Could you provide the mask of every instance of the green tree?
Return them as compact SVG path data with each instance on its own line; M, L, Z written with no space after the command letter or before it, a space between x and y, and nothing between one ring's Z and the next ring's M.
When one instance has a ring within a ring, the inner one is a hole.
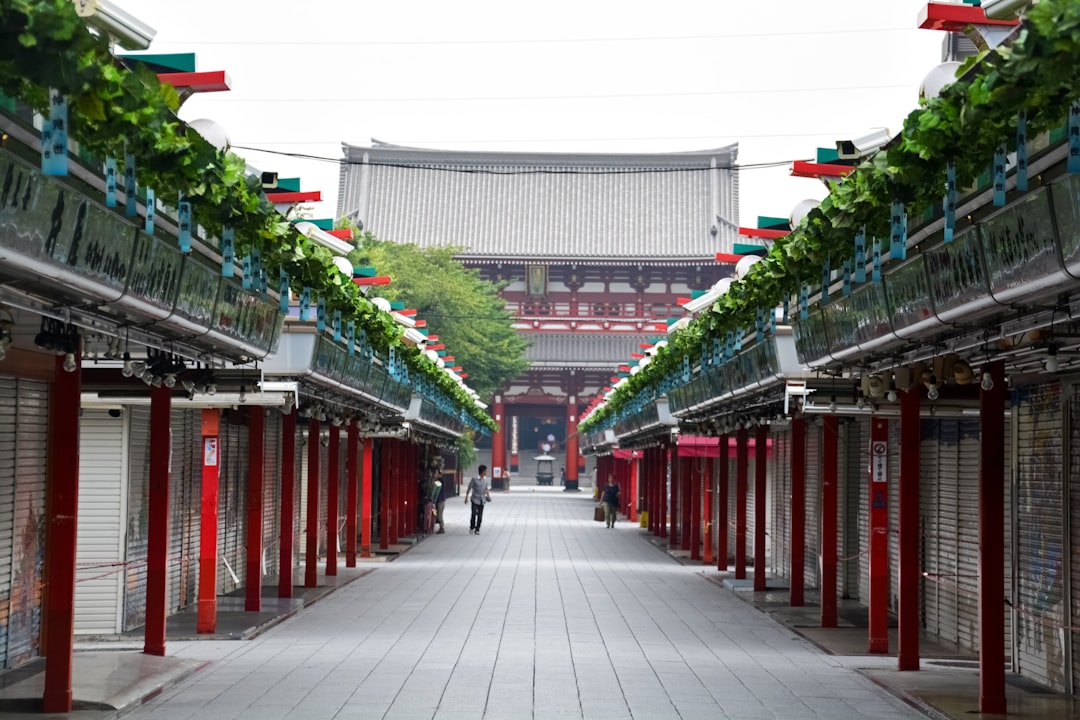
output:
M468 375L466 382L486 402L499 387L525 371L529 367L524 355L528 342L511 327L512 320L499 293L500 287L480 278L477 270L467 268L455 258L463 249L454 247L426 248L380 240L368 232L359 233L357 248L349 257L356 266L374 266L380 274L392 277L391 285L377 288L377 294L417 310L417 317L427 320L429 332L438 336L456 365L460 365Z

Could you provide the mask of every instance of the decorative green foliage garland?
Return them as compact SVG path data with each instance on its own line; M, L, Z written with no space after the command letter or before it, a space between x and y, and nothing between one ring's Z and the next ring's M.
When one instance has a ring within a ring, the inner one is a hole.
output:
M1061 125L1073 100L1080 96L1080 3L1075 0L1041 0L1028 14L1014 41L970 62L962 78L906 118L900 138L862 164L838 184L790 235L777 240L766 257L684 330L675 334L649 365L631 377L579 426L582 431L607 426L643 389L654 388L688 356L697 363L703 342L754 325L758 308L775 308L804 286L820 284L822 266L827 262L835 268L852 255L855 232L865 225L867 237L888 237L890 203L898 200L917 210L939 206L944 192L947 162L955 162L958 187L969 186L986 170L999 144L1015 137L1018 115L1025 112L1029 136Z
M67 95L70 107L69 132L89 152L99 157L124 157L126 151L137 158L136 174L140 186L155 188L160 198L175 197L181 192L193 205L194 220L212 236L219 236L225 226L235 229L237 257L258 249L271 276L284 269L295 292L307 286L314 296L325 297L328 313L340 310L345 320L354 319L378 353L399 347L411 371L429 378L483 427L496 429L493 421L454 380L418 351L404 351L400 327L365 298L356 286L333 265L331 253L297 232L268 202L257 179L246 176L244 159L232 154L220 152L176 117L180 101L175 89L158 81L156 74L143 66L127 71L110 52L106 39L90 33L69 0L0 0L0 92L23 101L39 111L47 111L50 87Z

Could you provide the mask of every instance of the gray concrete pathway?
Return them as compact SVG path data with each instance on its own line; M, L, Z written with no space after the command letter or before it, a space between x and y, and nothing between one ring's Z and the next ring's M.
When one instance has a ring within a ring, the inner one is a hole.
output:
M562 493L558 489L522 487L494 497L479 536L469 535L467 507L457 498L447 503L447 534L430 537L393 562L383 565L249 642L170 642L169 655L209 665L134 711L124 712L124 718L243 720L360 719L517 720L729 718L736 720L872 718L878 720L924 717L836 658L827 654L704 578L700 567L682 566L651 544L637 527L625 522L610 530L592 519L593 502L587 494Z

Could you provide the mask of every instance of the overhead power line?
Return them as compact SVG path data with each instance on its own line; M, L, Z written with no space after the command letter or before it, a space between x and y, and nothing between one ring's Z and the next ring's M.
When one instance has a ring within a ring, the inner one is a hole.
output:
M900 32L910 32L912 27L816 30L715 34L699 35L604 37L569 38L534 38L406 40L289 40L277 39L255 40L155 40L155 45L219 46L224 45L247 46L303 46L332 47L459 46L566 44L618 43L631 42L672 42L810 36L843 35Z

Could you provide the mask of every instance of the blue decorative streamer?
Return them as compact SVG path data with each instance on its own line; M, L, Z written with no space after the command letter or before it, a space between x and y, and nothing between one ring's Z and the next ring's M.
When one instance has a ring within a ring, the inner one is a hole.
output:
M135 173L135 158L134 154L126 153L124 162L125 194L125 215L132 218L137 216L137 191Z
M992 204L996 207L1003 207L1006 202L1006 159L1007 149L1005 145L1001 143L998 147L994 155L992 170L993 191L992 200Z
M712 345L712 364L715 366L720 364L724 360L722 344L718 338L714 338Z
M117 207L117 164L116 159L111 157L105 159L105 168L104 173L105 177L106 189L105 201L106 207L112 208Z
M221 243L222 265L222 277L234 277L235 273L235 253L234 230L231 228L224 228L222 234Z
M351 356L355 354L355 321L351 320L345 325L347 329L346 333L348 350L348 354Z
M776 333L777 322L776 317L776 312L775 308L771 308L768 312L769 318L770 319L769 326L769 332L773 335L777 334Z
M852 292L851 261L845 260L842 267L842 279L843 283L842 288L842 295L845 297L849 297Z
M806 321L808 318L808 305L809 289L805 285L800 288L799 303L799 311L800 321Z
M278 289L279 295L279 309L281 314L287 314L289 307L289 278L287 272L283 269L279 269L279 285Z
M299 320L302 322L309 322L310 316L311 291L310 287L303 287L301 293L299 301Z
M949 243L954 239L957 198L956 168L954 161L948 161L946 171L946 178L945 195L943 201L944 227L944 242Z
M246 255L242 258L241 265L243 277L242 278L242 288L250 290L252 287L253 269L251 255Z
M1069 150L1067 164L1067 172L1074 173L1080 172L1080 99L1073 102L1070 108L1068 123L1068 142Z
M782 315L782 324L786 326L790 324L790 301L786 296L783 302Z
M881 281L881 249L882 241L878 238L873 238L872 270L871 279L872 277L872 282L877 283Z
M323 297L319 297L317 301L317 331L321 332L326 329L326 311L325 300Z
M829 300L829 288L831 276L830 264L827 260L822 267L822 275L820 301L822 306L828 305Z
M55 89L49 89L49 118L42 121L41 138L41 173L50 176L68 176L68 104L65 96Z
M156 196L155 191L151 188L147 188L146 193L145 231L148 234L153 234L156 214Z
M725 360L730 360L734 354L734 331L727 331L725 339Z
M907 232L907 218L903 202L893 201L891 208L891 237L890 258L898 260L902 260L906 259Z
M862 283L866 282L866 239L865 228L861 228L856 232L855 239L854 278L854 282L858 283Z
M260 295L262 300L266 301L268 297L268 270L264 267L259 267L258 282Z
M342 341L342 314L340 310L336 310L334 313L333 320L334 340L338 342Z
M757 308L756 323L756 342L763 342L765 334L765 323L764 308Z
M1029 189L1029 177L1026 123L1026 113L1022 110L1018 116L1017 120L1016 139L1016 170L1015 174L1017 191L1026 191Z
M187 254L191 253L192 233L192 205L189 201L180 200L178 203L178 241L179 247L182 253Z
M734 345L733 349L737 352L742 350L742 343L745 332L741 327L735 331L734 336Z

